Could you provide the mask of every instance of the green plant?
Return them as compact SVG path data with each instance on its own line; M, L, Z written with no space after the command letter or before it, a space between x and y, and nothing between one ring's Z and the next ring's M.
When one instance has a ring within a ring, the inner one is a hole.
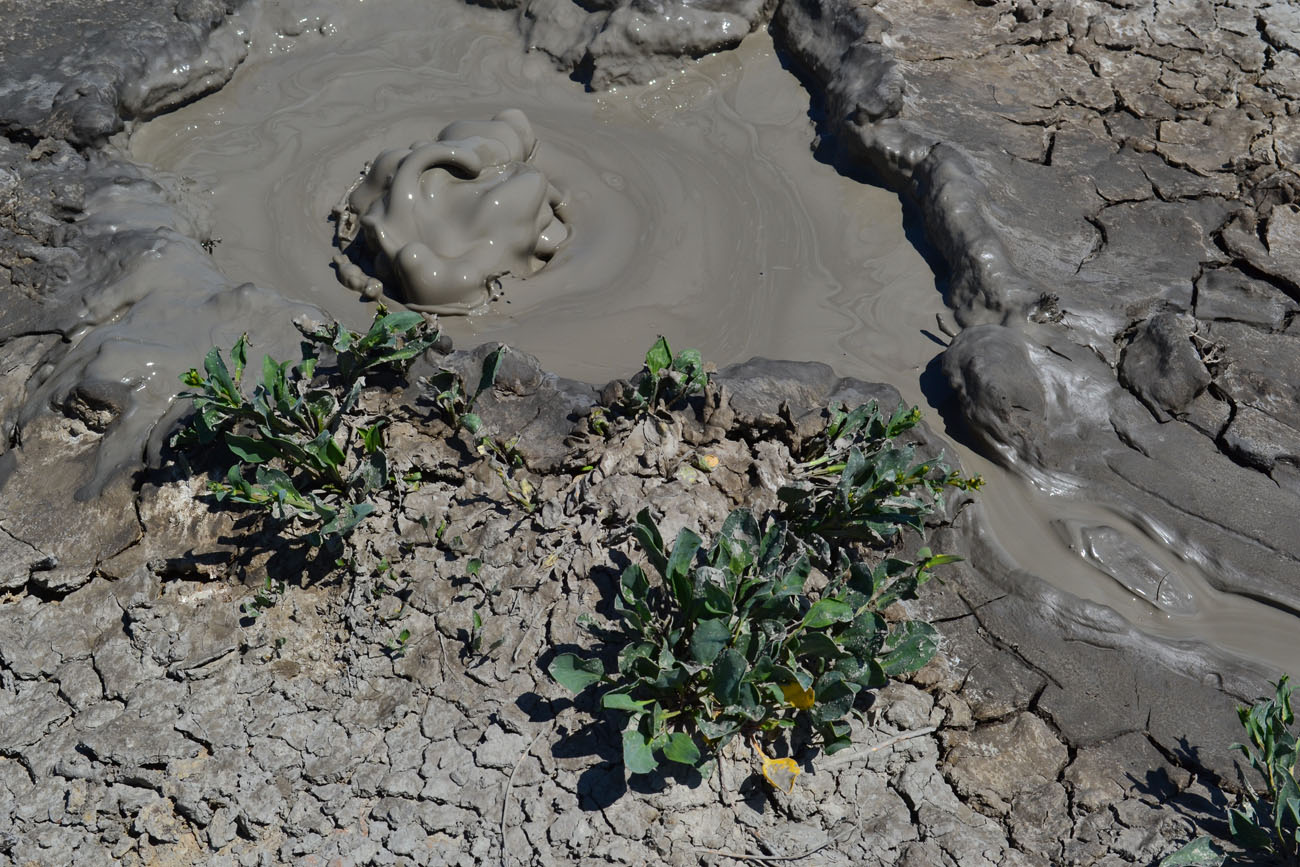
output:
M469 393L461 376L454 371L442 369L426 379L426 386L433 394L433 401L446 423L454 430L462 427L473 436L479 435L483 427L482 419L472 411L477 399L495 382L504 358L506 347L502 344L486 356L481 369L479 382L474 392Z
M241 610L246 616L255 620L267 610L275 605L286 591L286 581L275 581L268 575L261 590L255 593L252 599L244 602L241 606Z
M477 609L472 612L470 628L468 632L465 647L462 655L467 658L473 656L487 656L502 646L505 642L504 636L492 642L485 651L482 646L484 621Z
M391 482L383 442L384 418L362 428L356 407L368 372L384 369L403 370L409 361L433 345L438 338L418 313L389 313L381 304L369 331L364 336L336 324L308 330L298 362L279 362L266 355L262 363L262 377L249 398L241 389L247 364L247 336L241 336L231 349L232 371L215 346L204 359L204 374L193 368L180 378L192 390L180 394L196 408L191 423L173 438L174 446L205 447L220 439L235 459L222 481L212 481L207 488L216 499L261 508L280 521L298 520L314 528L304 536L312 546L345 538L375 507L366 498ZM322 348L333 353L333 369L320 369Z
M777 491L784 505L783 514L799 536L808 542L824 564L829 562L833 545L852 540L874 543L889 542L904 529L922 532L924 519L943 506L944 489L978 490L984 481L978 476L966 478L943 463L942 456L931 460L916 460L914 445L896 443L897 438L920 423L920 409L900 406L887 417L874 401L849 411L842 407L831 407L827 428L807 442L800 454L795 483Z
M661 407L670 410L690 397L704 392L709 384L699 350L688 349L674 355L666 339L660 335L645 355L645 367L631 386L626 388L618 409L626 415L637 415L655 411ZM592 430L603 435L605 421L601 413L592 423Z
M313 328L299 327L305 337L319 349L328 348L333 354L338 375L345 389L352 390L365 373L386 369L404 371L411 361L435 345L440 337L440 332L428 325L421 314L410 311L391 313L380 303L370 328L363 336L335 322Z
M624 763L630 773L647 773L658 767L658 757L696 767L736 736L767 735L803 722L817 732L826 753L849 745L849 715L860 691L885 685L888 677L920 668L933 656L938 642L934 627L920 621L887 622L881 612L896 600L913 598L935 567L956 559L922 550L916 563L889 557L872 567L842 558L838 568L814 581L813 565L787 523L769 514L761 524L747 509L731 512L712 546L702 556L702 538L684 528L668 550L647 509L639 514L634 533L658 580L652 582L641 565L633 564L623 572L614 608L620 618L614 631L592 630L618 651L615 668L568 653L557 655L548 670L558 683L576 692L598 683L606 687L601 706L627 715L622 737Z
M1228 810L1229 828L1231 839L1245 850L1260 851L1282 856L1292 863L1300 856L1300 783L1297 776L1300 754L1291 699L1294 688L1284 674L1276 683L1274 696L1238 710L1239 719L1247 734L1248 743L1233 743L1232 748L1241 752L1264 781L1265 790L1262 795L1249 788L1241 806ZM1216 865L1238 863L1236 859L1207 837L1199 837L1162 861L1160 867L1180 867L1184 865Z
M389 640L384 649L389 656L394 659L400 659L405 655L407 647L411 634L408 629L402 629L395 637Z

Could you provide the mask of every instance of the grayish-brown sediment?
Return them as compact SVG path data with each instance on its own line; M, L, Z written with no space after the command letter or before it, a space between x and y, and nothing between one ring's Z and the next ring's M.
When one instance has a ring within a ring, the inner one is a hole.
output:
M417 394L370 395L377 408L389 401L403 437L396 453L434 478L421 497L389 504L362 541L378 555L406 540L413 644L400 657L384 651L391 636L368 594L368 576L293 585L266 615L241 624L237 604L261 583L276 543L193 500L200 481L158 468L177 373L249 330L257 350L289 355L296 339L289 320L324 306L354 321L369 317L330 272L328 223L311 271L294 263L294 227L319 221L382 148L427 139L456 118L488 118L514 100L493 92L493 81L556 91L534 56L486 67L498 78L433 69L473 97L452 117L384 118L385 99L410 97L374 87L372 138L331 138L318 165L298 156L309 215L280 220L291 243L249 228L279 255L268 279L239 272L243 249L220 242L214 181L137 166L125 153L124 129L230 82L241 103L257 88L236 67L251 56L292 60L286 92L328 93L310 47L348 30L346 4L11 4L0 77L0 855L16 863L727 863L708 849L816 856L828 864L1148 864L1192 832L1189 820L1222 834L1220 785L1234 786L1232 704L1261 694L1263 676L1293 661L1300 486L1294 101L1300 97L1300 21L1282 4L784 0L779 4L528 3L510 12L462 10L489 20L475 39L498 48L512 26L550 60L592 87L655 80L643 89L548 102L554 115L525 108L543 141L535 160L564 192L600 190L602 211L628 220L603 237L614 241L650 209L621 180L577 170L587 118L578 99L616 113L629 105L667 127L699 103L719 113L697 139L785 127L812 137L774 109L770 125L732 118L727 108L764 103L744 90L744 52L763 51L763 36L679 72L683 59L730 46L770 21L780 55L806 77L823 157L850 175L872 172L919 213L941 282L908 315L873 317L907 295L860 294L830 266L819 296L852 313L851 327L826 331L839 373L869 371L941 409L948 434L1026 483L1026 493L963 506L936 546L970 555L921 607L942 625L943 660L883 693L869 711L864 745L892 732L941 726L889 751L817 759L789 799L763 790L736 756L707 784L659 778L625 783L610 730L573 707L540 672L548 648L576 641L575 616L595 604L612 566L631 550L620 529L642 503L707 530L735 503L763 503L789 449L831 397L895 399L895 391L838 377L824 366L758 362L725 370L717 395L669 427L644 427L583 457L597 472L575 475L566 440L598 395L515 354L483 415L504 438L516 435L544 506L536 515L519 512L497 478L438 427ZM581 244L597 238L574 215L573 245L505 293L591 331L592 344L644 350L644 333L678 333L631 304L595 330L571 311L593 309L618 251L582 272ZM745 338L718 332L724 362L761 352L814 358L782 344L773 305L744 325ZM961 327L948 346L900 338L929 327L941 299ZM904 323L884 343L917 354L894 363L861 348L871 323ZM464 550L421 539L418 517L440 514L456 524ZM475 609L502 648L486 658L461 657ZM528 321L487 315L465 324L465 336L527 333ZM772 225L818 249L827 211ZM747 139L683 183L743 165ZM294 162L295 133L244 139ZM682 472L701 449L720 458L721 472ZM815 305L796 303L800 334L816 333ZM757 260L759 246L723 249L723 260ZM665 132L632 158L685 139ZM567 303L558 276L587 281ZM484 561L479 584L466 578L463 561ZM444 363L472 366L479 354L453 354ZM741 280L722 295L748 305Z
M460 120L444 128L433 142L419 143L406 150L387 149L373 160L336 218L345 224L339 230L340 241L355 241L358 224L368 253L392 283L400 300L411 309L436 314L471 313L491 300L491 284L502 276L528 277L550 260L570 235L564 222L565 198L530 161L539 143L525 114L517 109L508 109L487 120ZM359 283L348 262L335 259L342 281L373 299L379 292L363 270Z

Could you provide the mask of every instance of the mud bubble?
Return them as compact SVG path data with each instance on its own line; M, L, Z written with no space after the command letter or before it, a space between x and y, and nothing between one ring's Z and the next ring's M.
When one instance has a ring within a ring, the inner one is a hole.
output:
M432 142L416 142L406 149L386 150L376 157L336 211L338 242L343 252L334 259L341 283L369 298L376 298L385 286L411 309L438 314L469 313L490 301L498 278L507 274L524 279L542 268L571 236L565 197L532 161L538 140L525 114L517 109L506 109L487 121L460 120L445 127Z

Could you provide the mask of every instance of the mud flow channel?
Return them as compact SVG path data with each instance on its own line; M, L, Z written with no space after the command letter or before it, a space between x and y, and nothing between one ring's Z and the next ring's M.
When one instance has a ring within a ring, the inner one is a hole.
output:
M498 340L530 353L557 374L599 383L637 369L646 347L660 334L720 365L760 356L826 362L842 375L893 383L909 401L928 405L921 378L943 346L932 334L944 303L931 269L907 237L897 194L847 178L816 158L808 95L760 30L733 51L707 57L647 85L590 93L538 55L525 54L508 15L444 0L341 1L312 8L294 39L260 33L253 55L222 90L135 128L129 141L133 159L180 176L193 201L208 213L216 262L226 274L319 306L355 328L367 323L376 286L353 259L340 260L335 216L355 188L368 211L382 198L385 177L362 177L388 151L393 179L400 159L427 152L446 129L523 116L529 133L495 132L516 168L499 185L453 205L469 224L482 219L496 228L466 238L401 240L381 265L427 310L464 313L440 321L461 347ZM982 505L1012 580L1044 581L1078 598L1108 605L1150 636L1199 645L1202 652L1300 670L1292 616L1254 601L1214 590L1206 580L1209 561L1138 514L1095 502L1066 480L1022 480L963 448L962 463L989 478ZM492 206L506 199L520 232L503 231L483 196ZM482 259L483 249L513 244L504 259ZM385 220L380 228L401 224L389 202ZM450 146L437 145L446 172ZM352 237L376 230L353 225Z

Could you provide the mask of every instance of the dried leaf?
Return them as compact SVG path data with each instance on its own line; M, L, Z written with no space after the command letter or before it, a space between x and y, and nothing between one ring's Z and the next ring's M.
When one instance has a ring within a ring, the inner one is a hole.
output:
M781 686L783 695L787 703L800 710L808 710L812 708L815 702L815 693L811 688L805 689L797 682L791 682Z
M772 759L763 755L762 764L762 773L765 779L776 788L788 794L792 792L795 781L802 771L794 760L789 758Z

